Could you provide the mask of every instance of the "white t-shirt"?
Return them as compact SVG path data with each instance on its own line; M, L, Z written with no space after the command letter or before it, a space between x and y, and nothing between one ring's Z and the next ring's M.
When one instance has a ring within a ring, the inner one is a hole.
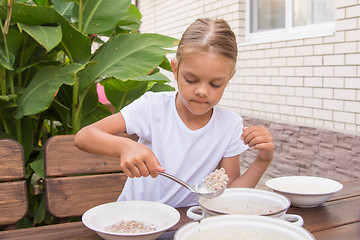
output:
M192 130L187 127L179 116L175 106L175 102L176 92L163 92L159 93L147 92L143 96L121 110L123 116L126 124L126 131L130 134L136 133L139 137L139 142L145 145L153 151L160 163L162 167L166 169L166 172L175 176L193 186L200 181L216 168L222 158L236 156L248 148L240 138L243 126L242 118L237 114L229 110L215 106L212 116L208 123L203 127L197 130ZM177 183L161 175L156 178L149 177L133 178L128 178L118 201L135 200L141 200L154 201L164 203L174 207L183 207L197 204L198 195L190 192L190 191Z

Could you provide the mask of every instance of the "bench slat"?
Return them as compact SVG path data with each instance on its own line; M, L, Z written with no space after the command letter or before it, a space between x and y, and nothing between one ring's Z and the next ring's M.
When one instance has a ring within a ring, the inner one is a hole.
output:
M21 145L17 142L13 140L9 139L0 140L0 181L7 181L21 179L25 179L25 173L23 157L23 149Z
M72 177L52 178L45 179L45 190L47 206L48 211L54 216L61 218L77 216L81 216L85 211L95 206L106 203L116 201L122 190L127 177L124 173L112 173L110 174L93 175Z
M0 183L0 225L7 225L14 224L25 216L28 208L27 200L26 187L26 183L24 179L20 181L12 182L4 182Z
M45 148L45 177L52 177L88 174L98 173L119 172L121 171L119 159L117 158L96 155L87 153L78 149L74 144L74 135L58 135L60 136L55 136L48 139ZM136 140L137 136L123 135L132 138L130 139Z

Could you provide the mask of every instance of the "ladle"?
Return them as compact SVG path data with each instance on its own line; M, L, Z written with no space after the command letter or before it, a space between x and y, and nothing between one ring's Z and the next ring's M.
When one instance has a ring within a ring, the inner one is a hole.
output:
M174 181L183 186L189 190L194 193L198 193L199 194L206 198L214 198L219 196L225 191L226 187L227 186L225 186L218 190L212 191L205 186L205 179L204 179L195 185L195 187L192 187L187 183L170 174L163 172L158 172L160 176L161 175L164 176Z

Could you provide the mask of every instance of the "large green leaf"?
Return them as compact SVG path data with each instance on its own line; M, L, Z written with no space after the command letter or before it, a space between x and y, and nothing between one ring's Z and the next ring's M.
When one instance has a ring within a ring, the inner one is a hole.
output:
M48 52L57 46L61 41L62 37L62 33L61 26L46 26L30 25L19 23L18 22L19 29L25 31L48 51Z
M83 17L83 24L81 28L83 33L87 34L91 34L103 32L112 29L118 22L121 18L127 11L130 5L131 1L129 0L88 0L84 2Z
M148 82L140 81L131 81L133 80L124 81L117 79L113 79L110 81L105 81L100 83L104 86L104 88L107 98L110 102L116 109L118 111L138 98L144 94L147 90Z
M72 22L73 12L73 8L75 3L74 2L70 2L61 0L52 0L53 4L53 8L61 15L66 18L69 22Z
M85 64L72 64L61 67L45 67L40 69L36 74L20 98L18 102L19 107L17 113L15 117L20 118L27 115L37 114L48 108L54 99L59 88L63 84L71 85L74 84L75 78L75 74L79 71L85 67Z
M14 70L13 66L15 61L15 57L13 53L10 52L6 53L5 49L0 46L0 65L9 70Z
M152 72L163 60L166 54L172 50L164 49L176 46L177 40L173 38L157 34L140 34L136 33L130 34L125 34L120 34L112 38L100 49L92 60L98 63L96 64L87 66L85 70L80 73L80 88L84 89L93 81L100 77L113 77L119 79L130 79L146 75Z
M77 62L82 62L86 61L90 58L91 54L91 42L89 38L81 33L76 29L62 16L55 10L53 8L36 6L30 6L25 4L17 3L13 4L12 16L11 20L14 22L21 23L29 25L39 25L43 26L48 25L56 25L60 24L62 31L62 37L61 44L58 46L67 53L70 58Z
M109 109L107 107L100 103L97 103L97 107L83 117L80 128L82 128L93 123L102 119L110 115L111 115L111 113Z
M138 9L135 5L131 4L131 5L126 13L120 20L117 24L118 27L126 31L137 31L139 28L141 24L141 20L142 16Z

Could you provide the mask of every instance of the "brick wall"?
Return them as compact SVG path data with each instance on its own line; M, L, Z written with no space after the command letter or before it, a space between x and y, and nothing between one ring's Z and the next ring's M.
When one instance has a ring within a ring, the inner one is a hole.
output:
M138 0L138 5L143 17L142 32L154 32L178 38L190 23L199 17L223 18L229 22L237 37L239 45L239 56L236 74L228 86L220 104L235 111L247 119L255 119L260 123L269 126L275 136L277 149L276 159L268 171L273 175L304 174L312 174L332 177L338 179L360 177L359 159L360 129L360 0L335 0L335 30L333 35L300 38L254 44L246 43L246 0L222 0L181 1L169 0ZM251 159L251 150L245 154L245 159Z

